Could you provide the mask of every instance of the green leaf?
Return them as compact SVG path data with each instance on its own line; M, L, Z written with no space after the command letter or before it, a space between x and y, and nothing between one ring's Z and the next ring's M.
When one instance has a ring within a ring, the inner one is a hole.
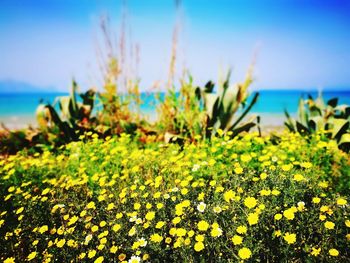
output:
M253 98L249 105L248 106L241 115L229 129L230 130L235 128L242 120L248 113L255 104L257 101L259 96L259 92L258 92L256 93L255 93Z
M344 119L333 119L329 122L332 124L332 138L339 140L342 136L346 132L349 127L349 121L348 121Z
M338 144L341 149L347 152L349 152L350 148L350 133L345 133L347 134L343 134L340 139Z
M329 100L328 99L327 105L328 105L334 108L337 106L338 102L338 98L333 98Z
M232 131L232 137L234 137L243 132L248 132L251 128L255 126L256 124L252 122L244 124L243 125L235 129L230 130Z
M304 136L307 135L311 134L310 133L309 129L304 125L301 123L297 121L296 124L296 128L299 133Z

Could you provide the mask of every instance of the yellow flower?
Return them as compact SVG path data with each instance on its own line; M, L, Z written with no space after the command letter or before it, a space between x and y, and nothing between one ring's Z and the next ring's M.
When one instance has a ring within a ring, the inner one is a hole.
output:
M94 257L95 257L96 253L96 250L90 250L88 253L88 258L90 258L90 259Z
M131 236L132 236L136 234L136 229L137 228L133 227L129 230L128 235Z
M280 191L275 189L274 190L273 189L271 193L273 194L271 195L278 196L280 193Z
M241 248L238 252L239 257L242 259L248 259L250 258L252 254L250 249L245 247Z
M68 226L75 224L79 218L77 217L79 216L74 216L71 218L70 219L68 223Z
M337 201L337 205L342 205L340 206L345 205L347 204L347 200L343 198L339 198Z
M291 234L287 232L283 237L285 241L289 244L292 244L296 242L296 236L295 234Z
M24 207L19 207L21 208L17 209L16 214L19 214L23 212L24 211Z
M321 182L317 184L322 188L327 188L328 186L328 182L324 181Z
M265 180L266 179L268 175L265 173L261 173L260 175L260 179Z
M259 219L259 215L256 213L249 213L248 218L247 217L249 225L253 225L257 224Z
M93 232L97 232L99 228L97 225L95 225L91 227L91 231Z
M120 224L115 224L112 228L113 231L116 232L120 230L121 226Z
M295 211L291 208L288 209L283 212L284 217L285 217L289 220L293 220L295 217L294 212L292 211Z
M86 210L83 210L82 212L81 210L80 217L84 217L86 214L87 213Z
M301 167L303 167L307 169L311 168L313 166L312 163L308 162L302 162L301 165Z
M151 241L154 242L158 243L162 241L163 239L163 237L161 235L157 234L152 234L150 238Z
M181 237L185 236L187 232L186 229L182 228L178 228L176 231L176 235L180 237Z
M263 189L259 192L261 196L269 196L271 194L271 190L269 189Z
M165 222L163 221L158 221L156 225L157 230L158 229L162 228L165 224Z
M195 232L192 230L191 230L187 232L187 235L190 237L194 236Z
M345 223L346 226L350 228L350 220L346 220Z
M47 225L43 225L43 226L39 228L39 233L42 234L47 231L48 231L48 226Z
M326 216L322 214L320 214L319 217L320 220L323 221L326 219Z
M123 214L119 212L119 213L116 214L116 219L119 219L123 217Z
M253 197L249 197L245 198L244 202L245 206L249 208L249 209L254 208L257 204L257 200Z
M330 210L331 209L327 206L321 206L320 211L322 212L326 212Z
M8 257L10 258L6 258L3 262L4 263L15 263L15 258L13 257Z
M312 247L311 255L316 256L318 256L320 253L321 252L321 248Z
M234 172L237 174L242 174L243 172L243 168L241 167L236 167L235 169L234 167Z
M37 253L35 251L33 252L32 252L28 255L27 260L30 261L36 257Z
M135 210L139 210L141 208L141 204L139 203L134 203L134 208Z
M118 256L119 261L124 261L126 257L127 256L123 253Z
M179 217L175 217L172 221L172 222L174 225L178 224L181 220L181 218Z
M231 240L232 240L232 241L234 245L238 245L242 244L243 239L244 238L238 235L234 235Z
M225 201L229 203L229 202L235 198L235 192L231 190L227 191L223 194L223 196Z
M245 226L238 226L236 230L237 232L237 233L241 234L245 234L247 231L247 227Z
M202 251L204 248L204 243L202 242L196 242L194 246L194 250L198 252Z
M92 201L87 204L87 209L96 209L95 203Z
M335 225L333 222L327 221L324 223L325 228L330 230L333 229L334 229Z
M218 237L222 235L222 229L220 227L216 227L212 229L211 232L211 236L214 237Z
M104 261L104 257L102 256L98 257L94 262L95 263L102 263Z
M115 254L117 252L118 248L117 246L112 246L110 249L110 253Z
M107 207L107 211L111 210L115 207L114 203L109 203Z
M203 242L204 240L204 235L196 235L195 240L199 242Z
M312 200L312 202L316 204L320 203L321 199L318 197L314 197Z
M146 217L145 215L146 220L150 221L154 219L155 217L155 212L151 211L152 212L147 212Z
M253 158L248 154L242 154L240 159L241 159L242 162L248 162Z
M274 219L276 220L280 220L282 218L282 214L278 213L279 214L275 214Z
M304 179L303 175L299 174L295 174L293 178L293 180L299 182L304 180L305 178Z
M338 256L339 255L339 251L338 250L333 248L334 249L330 249L329 252L329 254L332 256Z
M65 245L66 241L65 239L62 239L58 241L56 245L57 245L58 248L61 248Z
M42 195L45 195L49 193L50 192L50 188L46 188L42 191Z
M274 230L274 236L278 237L281 236L281 231L280 230L276 230L275 232Z
M201 231L207 231L207 230L209 227L209 225L206 221L202 220L198 222L197 225L198 229Z

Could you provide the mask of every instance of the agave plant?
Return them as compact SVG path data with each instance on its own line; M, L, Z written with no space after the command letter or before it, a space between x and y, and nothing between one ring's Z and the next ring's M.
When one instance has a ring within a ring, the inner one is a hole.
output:
M92 127L92 123L95 122L95 118L91 116L95 100L95 92L92 90L88 90L87 92L80 94L82 102L78 102L77 95L78 87L77 83L73 79L72 86L72 90L70 96L63 96L57 97L52 105L48 103L46 104L40 104L37 109L36 114L38 123L41 130L51 133L51 132L59 134L59 138L66 142L77 140L80 134ZM60 115L56 110L54 105L58 104L60 111Z
M325 135L330 139L335 140L340 148L346 151L350 151L350 106L344 104L342 105L338 105L338 98L332 98L325 103L321 93L315 100L309 94L307 99L300 98L297 115L297 119L292 119L290 115L285 109L285 113L287 120L285 121L285 125L291 132L297 132L303 135L309 135L315 133L321 133Z
M252 99L247 106L247 100L249 96L247 90L252 82L252 78L249 72L244 83L239 83L235 85L229 85L230 75L230 71L221 88L220 86L217 92L214 91L215 84L210 81L206 84L203 90L198 87L195 92L199 101L202 101L203 107L206 113L207 118L206 121L206 135L208 138L214 136L219 129L225 132L229 132L233 137L244 131L248 131L257 124L253 121L256 119L259 123L260 117L254 117L247 122L242 123L243 119L250 111L257 101L259 96L258 92L254 94ZM236 117L237 113L241 107L243 111Z
M234 85L230 85L230 71L225 81L219 86L217 91L214 90L215 85L211 80L202 88L193 86L191 75L188 82L182 82L182 86L179 93L171 90L167 95L163 103L161 123L167 123L165 136L167 141L172 140L177 140L182 141L187 139L194 140L197 135L210 139L213 136L220 130L234 137L244 131L248 131L256 125L255 119L259 123L259 117L254 117L246 122L242 122L257 101L259 93L255 93L252 98L247 104L249 95L247 90L252 81L251 72L249 72L244 82Z

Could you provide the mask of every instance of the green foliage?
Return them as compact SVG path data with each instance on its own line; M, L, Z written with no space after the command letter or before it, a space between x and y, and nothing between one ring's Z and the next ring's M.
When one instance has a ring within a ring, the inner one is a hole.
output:
M170 133L170 137L176 137L193 141L197 138L211 138L216 135L218 131L229 134L232 138L243 132L246 132L256 125L253 119L243 122L244 119L257 101L259 93L255 93L247 105L249 95L247 91L252 81L251 72L248 73L244 82L234 85L230 85L230 71L225 81L219 86L217 91L214 91L215 84L210 81L205 85L204 89L194 86L191 75L188 82L182 81L179 94L173 89L169 90L160 106L160 115L159 126L166 132ZM241 109L242 113L238 114Z
M78 140L79 136L90 130L94 129L96 125L96 118L92 116L95 100L95 93L93 90L89 90L85 93L79 94L83 102L79 102L77 98L78 94L77 93L78 88L77 84L73 79L72 88L70 96L65 96L57 97L53 105L49 104L42 104L38 106L36 114L37 114L37 119L40 129L45 133L55 136L54 143L60 144ZM56 112L55 106L58 102L60 113Z
M315 101L309 94L308 99L300 98L298 110L298 120L293 119L287 111L284 112L287 118L285 124L288 129L293 132L297 132L303 135L309 135L313 133L320 133L328 138L336 141L341 149L348 152L350 149L350 106L346 105L338 105L338 98L331 99L326 103L324 102L321 93Z
M246 106L248 96L247 89L253 81L249 73L245 81L234 86L230 86L229 82L230 78L230 72L229 72L226 79L223 84L215 94L214 91L214 83L210 81L206 84L204 89L196 88L196 94L199 100L202 100L202 104L204 105L204 109L207 115L206 126L206 137L210 138L217 133L218 128L224 132L231 132L232 138L242 132L248 131L257 124L251 121L241 124L244 117L246 116L257 101L259 93L255 93L248 106ZM239 117L234 118L240 108L241 106L243 110Z

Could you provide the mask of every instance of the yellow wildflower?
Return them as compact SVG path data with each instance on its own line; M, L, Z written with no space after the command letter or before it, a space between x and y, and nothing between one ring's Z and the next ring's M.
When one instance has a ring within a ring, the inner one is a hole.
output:
M329 252L329 254L332 256L338 256L339 255L339 251L338 250L333 248L334 249L330 249Z
M244 259L248 259L250 258L252 254L250 249L248 248L244 247L242 248L238 251L238 253L239 257L244 260Z
M296 236L295 234L291 234L287 232L283 237L285 241L289 244L292 244L296 242Z
M254 208L257 204L257 200L253 197L249 197L245 198L244 202L245 206L249 208L249 209Z

